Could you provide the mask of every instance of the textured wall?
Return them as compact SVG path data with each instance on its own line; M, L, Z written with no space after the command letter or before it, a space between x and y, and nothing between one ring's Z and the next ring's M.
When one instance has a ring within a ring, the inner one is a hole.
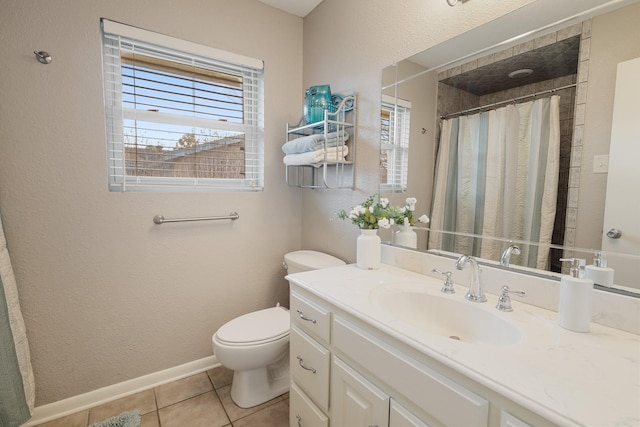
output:
M582 121L577 124L574 148L580 150L578 157L582 162L577 179L579 186L579 193L574 196L577 200L577 211L575 241L575 247L584 248L600 248L602 243L602 227L604 219L604 212L607 174L593 174L593 156L608 154L610 142L616 74L618 63L640 57L640 25L640 4L634 4L593 19L592 23L590 43L584 49L588 55L581 60L588 63L586 94L578 88L578 94L582 94L582 100L585 104Z
M355 205L378 190L380 88L383 68L414 54L532 2L534 0L514 0L499 2L480 0L471 0L450 8L444 0L431 1L419 0L394 1L378 0L324 0L304 21L304 87L328 82L334 92L358 91L358 127L356 191L344 190L324 190L306 191L303 195L303 247L327 251L352 263L355 259L355 239L359 231L349 222L330 222L331 215L337 210Z
M302 86L302 19L254 1L194 0L145 0L77 1L0 0L0 205L30 341L37 388L37 405L41 405L211 355L211 335L220 325L239 314L289 300L281 263L284 253L301 248L301 195L285 186L281 148L285 122L300 118ZM266 109L265 122L266 190L259 193L108 193L107 181L99 17L106 18L264 60ZM236 209L240 220L155 226L151 220L156 213L171 217L221 215ZM36 61L33 50L47 50L54 61L45 67Z
M411 102L411 111L409 137L410 145L407 184L407 191L403 193L385 193L382 197L387 197L393 205L404 206L407 197L413 197L417 198L416 208L414 218L416 219L423 214L431 215L432 179L435 167L436 115L436 103L432 101L437 98L437 72L433 72L424 73L405 82L400 85L386 88L384 94L393 97L396 91L399 98ZM397 67L386 67L383 71L383 85L387 87L389 81L394 82L397 68L397 79L401 80L416 75L426 69L420 65L407 60L399 63ZM427 246L427 233L418 232L417 248L425 250ZM378 230L383 241L393 241L393 233L397 228L392 228L388 230Z

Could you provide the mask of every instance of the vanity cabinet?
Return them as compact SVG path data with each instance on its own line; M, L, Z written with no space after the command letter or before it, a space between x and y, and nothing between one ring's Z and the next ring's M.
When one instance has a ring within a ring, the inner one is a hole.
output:
M290 352L291 370L290 425L294 427L371 427L423 427L460 426L525 427L529 425L550 425L545 420L503 397L402 343L343 307L337 307L300 286L292 279L291 284L291 329Z
M303 188L323 188L327 189L340 188L353 188L355 172L356 136L356 93L345 96L339 96L340 101L335 112L325 111L324 120L310 124L286 125L286 143L300 137L323 136L325 143L320 149L324 149L324 155L309 164L285 164L285 178L288 185L292 187ZM344 134L349 134L348 139L338 138L337 146L333 144L328 145L326 142L332 134ZM329 153L336 148L340 153L347 149L347 155L345 159L337 159Z
M409 365L403 369L399 360L395 365L392 360L400 355L390 354L389 349L377 339L360 330L341 314L337 314L329 305L315 298L292 291L290 300L291 304L290 362L291 370L290 425L306 427L312 426L353 427L361 426L394 427L422 427L430 425L409 410L391 393L379 386L379 380L373 380L359 370L389 370L391 375L399 375L397 380L387 380L392 387L406 387L398 381L404 381L405 376L415 377L418 373L412 371ZM468 408L463 405L444 417L451 425L469 422ZM433 399L434 405L440 405L442 399L451 400L455 404L459 404L448 390L456 385L447 384L433 391L440 396ZM486 419L486 402L478 397L479 409L479 417ZM425 377L413 385L419 387L425 387ZM360 366L355 362L348 358L360 360ZM434 411L441 417L440 411L434 407ZM470 394L472 401L476 396ZM464 394L464 390L455 390Z

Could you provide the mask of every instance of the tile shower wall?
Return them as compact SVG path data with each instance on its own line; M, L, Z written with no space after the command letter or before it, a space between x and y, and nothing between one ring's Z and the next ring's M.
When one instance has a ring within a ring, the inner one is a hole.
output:
M535 49L580 35L580 47L578 73L485 95L478 96L442 83L438 83L438 100L437 113L439 117L447 113L459 111L505 101L539 92L574 84L577 86L558 90L554 94L560 96L560 169L556 216L552 243L567 246L574 246L577 214L582 148L582 139L584 132L584 119L588 73L589 50L591 33L591 19L583 22L471 61L438 73L438 81ZM569 252L563 254L560 249L551 249L551 271L560 271L559 258L563 256L570 256Z
M581 40L577 80L577 91L574 110L574 128L571 147L570 168L568 191L566 220L564 246L571 247L575 247L575 242L578 208L578 198L580 181L582 158L582 150L584 131L588 77L591 37L591 20L588 20L576 25L581 27ZM573 257L573 251L565 251L563 257Z

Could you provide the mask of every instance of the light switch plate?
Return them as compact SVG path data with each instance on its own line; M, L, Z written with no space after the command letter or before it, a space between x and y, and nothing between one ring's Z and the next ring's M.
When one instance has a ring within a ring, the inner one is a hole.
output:
M607 173L608 171L609 156L607 155L596 155L593 159L593 172L594 174L599 173Z

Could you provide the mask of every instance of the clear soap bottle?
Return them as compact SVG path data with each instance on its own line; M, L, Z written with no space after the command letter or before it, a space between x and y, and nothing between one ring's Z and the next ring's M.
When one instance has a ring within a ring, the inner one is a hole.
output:
M594 258L593 265L587 265L585 271L586 277L592 280L596 284L607 287L612 287L614 283L614 270L607 266L606 252L596 252Z
M589 332L592 314L593 282L591 279L585 278L585 267L586 261L583 259L570 258L568 259L560 259L560 261L571 263L569 275L565 275L561 278L558 313L558 322L559 326L572 331L579 332Z

